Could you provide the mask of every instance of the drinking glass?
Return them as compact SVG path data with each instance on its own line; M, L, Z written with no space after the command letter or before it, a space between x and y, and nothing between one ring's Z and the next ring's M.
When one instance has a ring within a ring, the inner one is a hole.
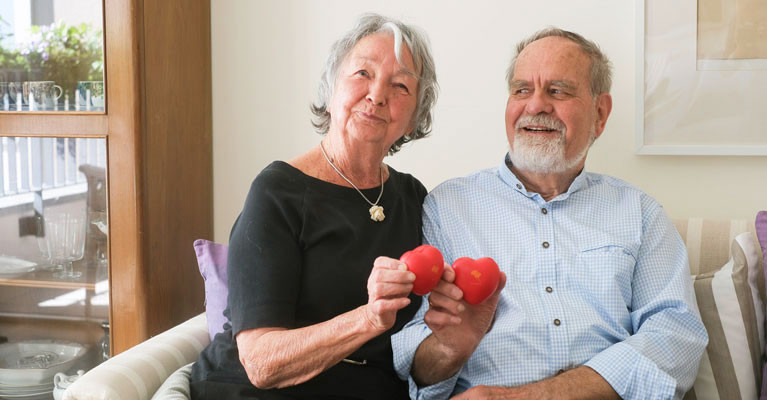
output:
M61 266L62 270L54 274L54 277L72 279L81 277L82 273L73 271L72 262L82 259L84 254L86 219L84 215L80 215L65 213L45 216L45 240L52 265Z
M47 271L59 271L63 268L61 266L53 264L50 251L48 240L45 234L45 219L41 217L37 223L41 225L39 229L44 235L37 237L37 242L40 253L41 260L45 263L41 264L41 269Z

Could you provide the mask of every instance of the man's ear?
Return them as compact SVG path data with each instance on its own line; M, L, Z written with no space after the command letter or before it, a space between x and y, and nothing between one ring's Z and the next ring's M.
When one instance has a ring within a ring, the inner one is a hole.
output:
M601 135L604 130L607 121L612 109L612 99L610 93L603 93L599 95L596 101L595 108L596 106L595 136L596 139Z

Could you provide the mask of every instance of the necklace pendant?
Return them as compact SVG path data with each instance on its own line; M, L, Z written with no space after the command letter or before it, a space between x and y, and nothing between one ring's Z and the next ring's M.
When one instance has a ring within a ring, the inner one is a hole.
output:
M385 219L384 210L382 206L374 205L369 209L369 212L372 220L378 222L382 221Z

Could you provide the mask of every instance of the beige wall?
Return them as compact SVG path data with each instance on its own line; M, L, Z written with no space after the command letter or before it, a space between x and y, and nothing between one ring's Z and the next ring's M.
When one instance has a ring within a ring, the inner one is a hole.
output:
M552 25L579 32L598 43L614 62L613 111L604 134L589 154L587 169L624 178L655 196L673 217L752 218L759 209L767 209L767 157L640 156L635 154L635 2L607 0L553 0L533 2L499 1L423 1L401 0L378 1L218 0L212 2L215 240L226 243L232 223L240 211L252 178L273 159L289 159L316 145L320 138L312 130L308 105L313 100L319 76L331 42L351 27L356 16L369 10L397 17L422 27L431 38L441 90L436 108L433 136L410 145L386 161L397 169L415 174L430 189L442 181L477 169L497 166L506 150L503 116L506 99L504 76L514 43L539 28Z

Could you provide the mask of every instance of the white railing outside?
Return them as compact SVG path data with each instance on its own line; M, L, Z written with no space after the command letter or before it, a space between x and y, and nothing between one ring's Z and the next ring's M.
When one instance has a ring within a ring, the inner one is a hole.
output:
M28 137L0 137L0 209L34 201L34 192L42 192L42 200L73 194L87 192L86 176L79 171L80 166L86 164L102 167L106 167L106 153L104 139L96 138L50 138Z

